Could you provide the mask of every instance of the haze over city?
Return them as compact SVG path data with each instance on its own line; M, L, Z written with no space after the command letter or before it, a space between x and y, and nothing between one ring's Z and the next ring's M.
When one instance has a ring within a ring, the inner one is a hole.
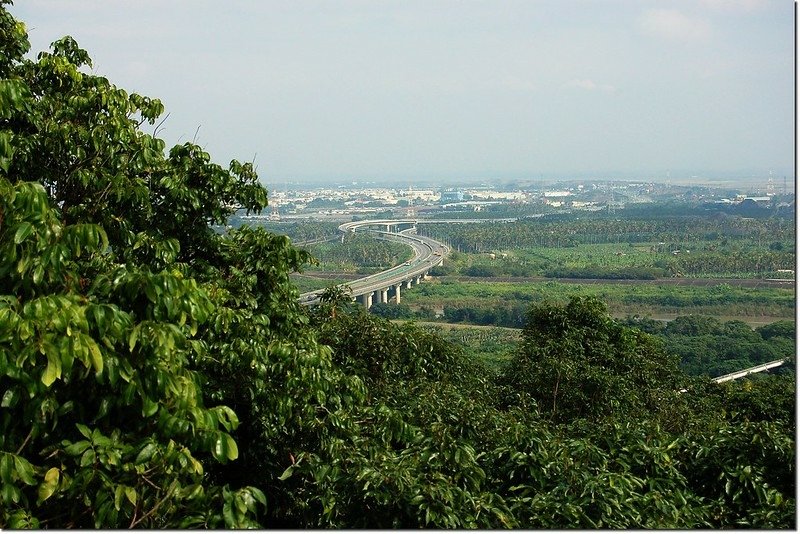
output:
M93 71L127 90L162 99L169 114L158 132L169 145L194 139L224 166L231 158L255 162L264 184L361 180L377 182L541 179L556 176L595 176L603 178L762 180L770 173L794 181L794 4L787 0L588 1L568 0L461 2L182 1L154 2L29 0L17 2L9 10L27 25L34 55L63 35L72 35L94 60Z

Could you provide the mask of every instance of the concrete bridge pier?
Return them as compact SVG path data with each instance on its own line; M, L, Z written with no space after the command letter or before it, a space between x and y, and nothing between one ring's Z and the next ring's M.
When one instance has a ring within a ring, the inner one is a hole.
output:
M410 289L412 286L412 280L408 280L404 282L406 286L406 289Z
M367 293L365 294L364 294L359 297L360 301L361 304L367 309L371 308L372 302L372 293Z
M400 304L400 300L401 286L404 284L401 282L402 283L398 283L395 287L395 295L394 293L395 304Z
M384 288L379 290L379 302L382 303L387 303L388 301L388 288Z

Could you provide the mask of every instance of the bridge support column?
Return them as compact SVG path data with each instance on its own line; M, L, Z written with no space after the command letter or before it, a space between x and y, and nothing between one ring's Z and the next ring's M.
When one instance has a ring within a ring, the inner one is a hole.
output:
M372 293L367 293L365 294L364 294L359 297L360 301L361 304L367 309L371 308L372 302Z
M379 290L379 302L382 303L387 303L388 301L388 288L384 288Z
M412 287L412 280L408 279L410 280L405 281L406 288L409 289Z
M422 277L418 275L419 276L415 277L415 284L418 285L421 283L422 279Z
M400 304L400 296L402 283L400 283L395 286L395 292L394 299L396 304Z

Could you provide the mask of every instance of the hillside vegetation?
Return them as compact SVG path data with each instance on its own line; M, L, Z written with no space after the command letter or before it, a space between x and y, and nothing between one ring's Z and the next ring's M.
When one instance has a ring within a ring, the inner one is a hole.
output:
M234 161L224 168L192 142L166 149L164 142L146 132L165 111L158 100L127 92L84 68L91 65L89 55L67 36L30 61L25 26L11 17L0 0L0 513L0 528L391 528L719 528L724 527L791 528L795 526L794 376L790 374L722 386L686 376L656 338L613 320L598 300L578 296L560 304L535 303L527 313L522 340L498 376L434 333L369 315L332 290L314 310L302 309L289 275L312 260L286 238L244 225L221 234L234 204L254 213L265 208L267 196L251 166Z

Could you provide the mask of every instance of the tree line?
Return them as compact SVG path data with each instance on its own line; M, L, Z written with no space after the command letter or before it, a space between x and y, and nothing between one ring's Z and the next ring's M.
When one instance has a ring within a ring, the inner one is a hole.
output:
M419 224L420 233L448 243L458 251L478 253L535 247L572 247L581 244L620 243L654 243L693 244L709 240L754 241L766 248L773 242L785 243L788 248L794 243L794 224L792 219L781 217L754 219L725 215L712 216L691 216L643 219L635 218L610 218L606 217L569 219L548 216L505 223L445 224Z

